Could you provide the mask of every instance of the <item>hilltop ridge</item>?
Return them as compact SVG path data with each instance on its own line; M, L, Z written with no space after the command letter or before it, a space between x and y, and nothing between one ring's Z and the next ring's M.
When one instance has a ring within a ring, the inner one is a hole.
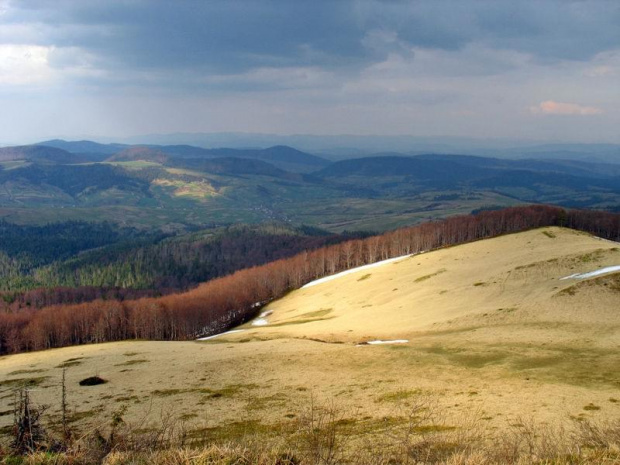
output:
M346 422L356 427L348 432L354 440L383 431L387 417L393 429L407 426L406 405L418 405L419 399L433 399L433 409L441 409L446 432L467 432L463 418L475 419L479 434L508 431L519 417L551 426L570 415L582 422L616 419L620 333L618 272L581 280L561 278L620 263L619 244L582 233L555 227L545 227L401 258L295 291L261 309L267 326L246 325L204 342L163 342L131 341L87 345L0 357L0 376L9 384L31 379L38 384L37 400L50 404L57 398L62 367L66 366L71 401L90 406L78 424L92 428L105 416L111 402L127 405L126 421L141 419L146 403L159 412L174 405L174 418L190 418L193 434L207 434L214 439L242 439L241 426L268 441L270 431L281 429L315 396L332 401L347 413ZM76 382L95 372L108 382L102 387L76 389ZM396 340L396 344L372 345L363 343ZM6 410L6 397L0 404ZM3 417L0 426L11 419Z

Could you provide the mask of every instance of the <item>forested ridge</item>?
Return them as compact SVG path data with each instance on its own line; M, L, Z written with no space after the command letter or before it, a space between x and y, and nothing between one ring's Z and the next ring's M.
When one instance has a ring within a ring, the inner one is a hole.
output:
M167 236L160 232L145 233L132 228L120 228L107 222L95 223L80 221L70 221L39 226L19 225L0 220L0 291L20 291L48 285L45 281L38 281L35 277L37 270L54 263L60 263L85 251L101 248L115 244L124 244L124 247L134 247L146 243L155 243ZM62 285L65 283L59 282L53 285Z
M36 275L38 281L48 286L95 286L146 289L170 288L183 289L207 280L233 272L241 268L249 267L286 257L303 250L309 250L342 240L340 235L310 236L294 233L290 229L273 227L269 233L263 228L244 226L227 227L210 237L200 238L196 240L168 240L140 247L113 247L83 254L73 259L40 270Z
M133 300L101 300L75 305L53 305L40 310L26 309L0 314L0 352L7 353L71 345L130 339L184 340L218 332L247 320L256 314L257 302L266 303L312 280L343 270L384 259L438 248L539 227L557 225L589 232L601 237L614 240L620 240L620 215L593 211L567 210L557 207L539 205L482 212L477 215L459 216L400 229L377 236L343 242L239 271L227 276L211 280L189 291L155 298L150 297Z
M61 223L54 223L41 226L18 225L10 223L4 220L0 220L0 251L11 257L27 257L36 265L45 264L55 260L62 260L84 250L90 249L117 242L121 240L143 236L133 228L118 228L107 222L97 223L92 223L81 221L72 221Z
M197 231L192 233L169 237L160 233L144 234L129 230L116 231L109 225L93 225L86 223L68 223L38 227L26 227L3 223L6 233L0 246L0 310L7 308L13 311L23 307L39 308L46 305L83 302L98 299L124 299L150 295L156 296L190 288L202 282L246 268L293 255L304 250L309 250L355 237L364 237L364 233L331 234L316 228L269 224L255 226L237 225ZM39 256L35 255L37 250L45 251ZM77 236L71 244L71 233Z

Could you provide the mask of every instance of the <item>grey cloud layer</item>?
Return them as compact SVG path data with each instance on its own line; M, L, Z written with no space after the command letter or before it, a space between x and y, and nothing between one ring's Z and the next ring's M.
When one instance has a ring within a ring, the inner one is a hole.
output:
M357 67L383 59L390 52L400 53L413 48L457 50L474 43L531 54L542 60L585 60L600 52L619 47L620 41L620 2L520 1L320 1L263 0L227 1L115 1L95 2L79 0L39 1L12 2L0 21L6 25L29 24L38 29L37 34L26 33L39 44L83 48L104 62L105 66L156 69L187 68L216 73L235 73L258 67L318 66L331 69ZM22 40L19 33L1 39L16 42Z
M72 133L127 134L183 131L235 131L333 133L435 134L548 138L617 139L620 122L620 0L411 0L0 0L0 106L9 110L0 114L0 142L17 134L29 136L35 128L44 127L46 137Z

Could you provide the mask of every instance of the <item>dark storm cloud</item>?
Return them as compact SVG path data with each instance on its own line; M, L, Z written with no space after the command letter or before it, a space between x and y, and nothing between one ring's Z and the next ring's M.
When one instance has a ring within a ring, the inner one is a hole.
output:
M618 47L620 43L620 1L513 1L464 1L404 2L376 2L364 3L370 25L396 31L402 40L415 47L457 50L471 43L483 43L495 48L503 48L527 53L546 59L564 59L585 60L602 51Z
M45 45L68 46L79 46L96 54L110 64L140 68L203 68L214 72L233 73L259 66L297 66L301 65L344 66L368 59L369 52L361 44L364 32L352 18L345 2L238 1L230 2L149 1L131 2L64 2L27 2L11 15L17 21L31 21L40 22L48 26L41 40Z
M215 1L95 1L73 0L45 1L25 0L9 4L9 9L0 19L5 24L31 24L39 30L31 35L38 44L82 48L101 61L102 66L112 69L195 69L221 74L237 73L257 67L317 66L330 69L356 68L382 59L390 52L403 53L414 48L458 50L471 43L528 53L542 60L585 60L602 51L618 47L620 43L620 2L518 1L318 1L273 0ZM19 34L2 40L20 41Z
M48 139L63 134L131 134L165 132L212 131L419 134L440 134L491 137L520 135L535 138L568 138L618 140L620 55L620 0L411 0L0 0L0 108L0 139L30 138L43 127Z

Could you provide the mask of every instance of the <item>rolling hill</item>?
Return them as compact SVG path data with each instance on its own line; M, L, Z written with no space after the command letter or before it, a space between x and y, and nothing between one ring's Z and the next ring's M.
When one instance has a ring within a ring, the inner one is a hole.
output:
M392 156L369 157L336 162L317 172L316 176L346 186L359 188L366 187L375 195L397 196L412 195L430 190L445 191L449 190L461 193L486 191L527 202L540 202L572 207L589 207L615 209L620 193L620 172L617 165L580 163L572 161L510 160L458 155L420 155L415 157Z
M564 160L511 160L460 155L431 154L415 156L388 154L332 163L288 147L279 146L263 149L206 149L189 146L126 146L112 144L101 147L95 143L54 141L57 145L73 150L106 150L113 153L71 153L63 149L40 145L0 148L0 217L14 222L40 224L52 221L75 220L105 220L141 228L188 228L210 224L249 223L278 220L298 225L308 224L336 232L347 230L384 230L429 219L532 202L616 211L620 208L620 165Z
M20 160L32 161L55 164L65 164L78 163L86 161L90 161L90 158L85 156L68 152L62 149L51 147L35 145L28 145L26 146L4 147L0 148L0 162Z
M433 411L411 434L439 444L458 444L474 432L497 446L529 424L544 435L571 416L581 425L618 418L620 324L618 272L582 278L573 276L620 264L619 244L571 230L549 227L419 254L356 271L299 289L263 308L261 325L249 323L232 332L201 342L128 342L83 346L9 356L0 359L0 374L4 387L26 382L37 385L36 400L53 405L59 396L62 367L67 367L69 401L80 406L73 422L92 428L123 404L125 420L134 424L144 422L144 411L168 411L171 418L184 418L190 428L190 438L219 442L249 438L268 443L282 437L292 441L296 433L286 429L303 417L309 406L327 402L339 411L339 426L359 451L367 441L381 441L382 447L398 447L395 437L411 426L411 412ZM108 382L104 386L80 387L78 381L96 373ZM7 397L0 399L0 410L10 411ZM8 426L11 416L3 416L0 421ZM555 444L566 439L557 435Z
M119 162L142 161L148 161L162 164L168 161L169 156L165 153L157 149L144 146L132 146L115 153L104 161L109 162Z
M236 149L226 148L206 149L192 146L182 145L175 146L162 146L156 147L165 152L175 157L190 158L237 158L257 160L269 163L283 170L299 173L308 173L317 170L330 164L330 162L320 157L303 152L287 146L275 146L263 149Z
M47 147L39 150L47 150L54 148L86 158L92 161L129 161L142 160L163 162L166 158L187 158L202 159L225 158L237 158L257 160L267 162L283 170L302 173L312 172L328 165L331 161L287 146L281 145L258 149L243 149L221 148L207 149L200 147L188 145L153 145L102 144L90 141L68 141L57 139L41 142L32 147Z
M324 282L312 283L265 308L264 312L272 312L267 319L269 324L259 328L248 328L248 332L239 337L278 337L284 334L290 337L313 337L350 343L378 339L407 339L419 341L421 335L450 332L471 337L481 344L496 340L540 343L538 332L544 328L548 340L557 342L567 337L586 338L582 324L588 322L595 347L614 347L620 334L614 335L610 328L620 326L620 317L612 310L620 301L620 294L610 284L619 277L611 275L587 281L561 278L620 264L620 251L617 243L598 239L583 233L557 228L547 228L401 258L376 267L364 268ZM519 330L519 324L532 327L532 331ZM604 328L610 329L608 337L600 338ZM320 315L308 316L315 309Z
M40 142L35 145L53 147L64 150L71 153L80 154L112 155L128 147L128 145L115 143L107 144L103 144L87 140L75 141L68 141L60 139L51 140Z

